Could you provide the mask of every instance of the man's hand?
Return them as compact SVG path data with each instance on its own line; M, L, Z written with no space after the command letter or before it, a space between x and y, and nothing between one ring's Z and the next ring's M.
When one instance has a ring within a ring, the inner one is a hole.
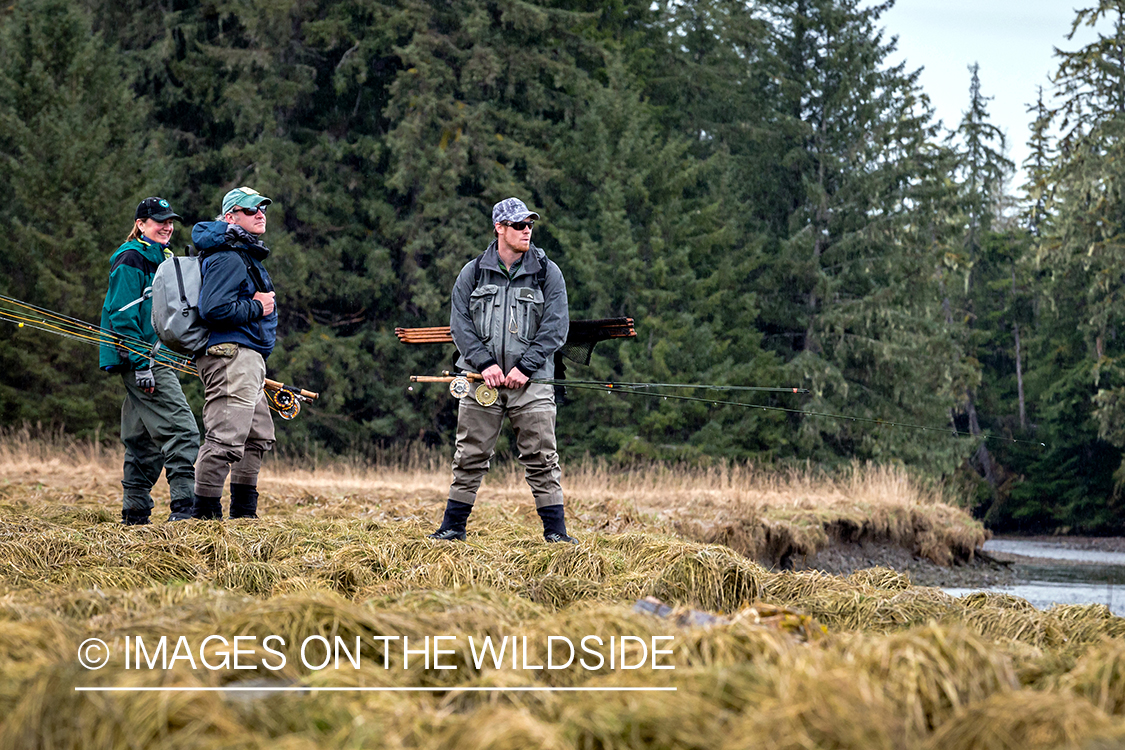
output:
M494 364L484 370L481 374L486 384L493 388L497 388L505 384L506 379L502 370L498 365Z
M144 370L135 370L135 383L138 388L149 394L153 394L156 389L156 383L152 368L145 368Z
M528 382L529 378L525 375L517 368L514 367L508 374L504 381L504 385L511 389L516 389L521 388Z
M263 308L263 316L267 316L273 312L275 308L275 292L258 292L254 294L253 299L259 301Z

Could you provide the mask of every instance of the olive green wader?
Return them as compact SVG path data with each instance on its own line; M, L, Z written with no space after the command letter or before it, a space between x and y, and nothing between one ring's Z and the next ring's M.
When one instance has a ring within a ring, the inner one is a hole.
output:
M127 523L146 523L154 506L151 490L164 470L170 489L171 521L189 518L194 500L195 463L199 449L199 432L175 372L165 367L153 368L156 385L155 393L149 394L138 388L134 370L120 372L127 393L121 409L121 436L125 449L123 477L123 514Z

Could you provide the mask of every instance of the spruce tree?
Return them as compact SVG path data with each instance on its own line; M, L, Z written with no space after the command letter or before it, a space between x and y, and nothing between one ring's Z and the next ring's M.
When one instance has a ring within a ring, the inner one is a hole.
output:
M984 268L984 245L991 232L1000 205L1005 183L1014 166L1005 154L1005 138L1003 132L989 120L986 97L981 92L978 64L969 67L971 75L968 106L957 129L948 138L955 157L955 167L952 176L958 185L958 219L961 226L961 247L945 254L942 272L949 277L943 281L950 326L957 319L969 330L972 356L980 362L992 348L992 330L974 322L994 309L995 289L989 289L993 280ZM982 431L975 390L967 386L958 405L965 415L968 429L978 443L973 464L995 492L999 480L999 467L995 465ZM978 293L987 290L983 297Z
M1100 531L1121 527L1112 473L1117 468L1116 485L1122 484L1121 449L1125 444L1125 374L1120 330L1125 242L1119 219L1124 206L1121 171L1125 130L1125 1L1105 0L1077 12L1071 35L1083 24L1097 29L1097 39L1076 51L1058 53L1060 64L1054 78L1056 103L1042 112L1035 126L1035 153L1041 155L1032 172L1034 209L1031 220L1036 243L1035 262L1042 275L1043 307L1037 323L1040 355L1033 357L1028 377L1040 395L1036 405L1047 450L1036 468L1044 475L1070 484L1064 504L1052 505L1051 489L1031 484L1020 492L1024 516L1038 521ZM1051 153L1042 134L1053 127L1060 133Z
M791 198L784 217L771 223L785 227L760 278L762 315L758 325L769 333L768 341L788 360L788 372L814 391L807 410L937 426L945 424L955 384L964 380L959 346L946 330L934 275L936 244L930 231L934 221L917 211L918 205L932 205L934 186L946 177L935 170L942 161L929 104L917 86L917 74L887 63L895 42L884 40L876 24L888 5L866 7L856 1L793 0L766 5L776 41L769 57L777 87L778 130L784 135L781 163L785 170L781 193ZM807 455L877 458L889 455L950 469L962 448L946 436L923 440L905 430L809 416L801 425L799 448Z
M148 146L143 124L145 104L135 102L117 52L92 30L90 18L82 9L62 0L30 0L5 11L0 22L0 191L5 197L0 203L0 293L86 321L98 322L108 280L110 256L130 231L135 207L145 194L146 179L159 169L159 158ZM117 430L120 393L98 368L96 347L0 323L0 421L11 426L25 421L61 427L80 435Z

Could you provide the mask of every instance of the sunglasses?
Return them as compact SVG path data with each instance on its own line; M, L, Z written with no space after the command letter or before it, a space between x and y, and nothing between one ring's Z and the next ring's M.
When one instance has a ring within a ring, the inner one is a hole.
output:
M522 231L525 229L534 227L534 221L530 221L508 222L502 222L503 225L510 227L518 231Z
M254 208L235 207L235 210L239 211L247 216L254 216L260 212L265 216L267 209L267 205L260 205Z

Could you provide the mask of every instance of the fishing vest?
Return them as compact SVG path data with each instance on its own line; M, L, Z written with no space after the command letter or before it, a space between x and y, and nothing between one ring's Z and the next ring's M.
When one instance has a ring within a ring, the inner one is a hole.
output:
M478 336L504 372L508 372L517 364L530 343L534 340L544 313L544 287L549 261L541 251L536 257L540 267L534 274L526 274L510 279L502 272L484 268L481 263L484 253L473 260L473 288L469 301L469 313ZM535 373L537 377L550 378L554 373L554 356L549 356L543 366ZM463 369L472 369L462 358L457 365Z

